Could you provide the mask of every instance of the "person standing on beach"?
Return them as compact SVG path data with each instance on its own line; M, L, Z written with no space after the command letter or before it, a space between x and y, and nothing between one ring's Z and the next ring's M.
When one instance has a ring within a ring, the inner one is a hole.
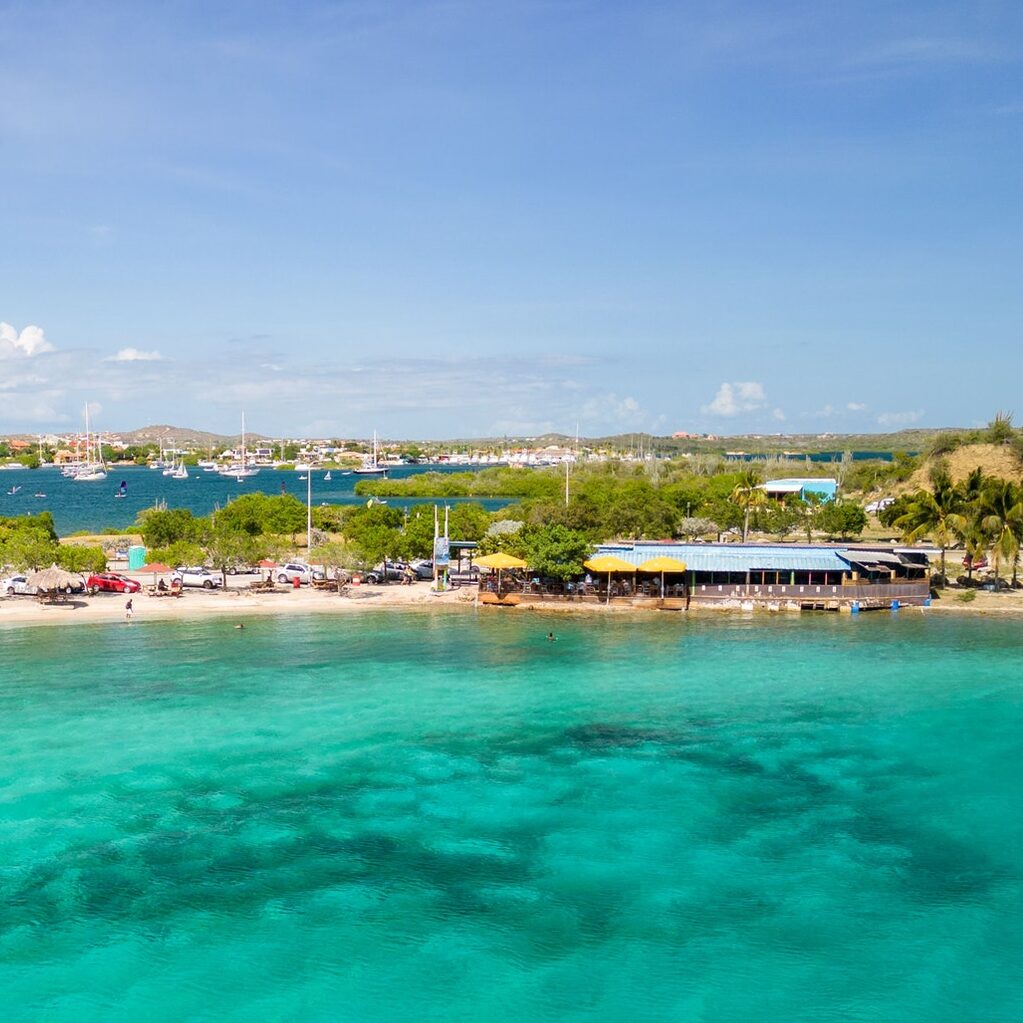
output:
M125 608L125 614L126 620L131 620L133 613L133 598L129 598L126 603Z

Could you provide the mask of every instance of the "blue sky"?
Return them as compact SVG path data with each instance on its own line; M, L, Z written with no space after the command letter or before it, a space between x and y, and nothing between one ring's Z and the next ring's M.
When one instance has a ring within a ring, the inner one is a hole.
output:
M253 429L267 433L435 437L564 431L821 432L978 423L1017 403L1023 369L1021 166L1023 5L1009 2L625 2L72 3L0 1L0 224L0 432L73 427L87 399L105 430L168 422L232 431L243 408Z

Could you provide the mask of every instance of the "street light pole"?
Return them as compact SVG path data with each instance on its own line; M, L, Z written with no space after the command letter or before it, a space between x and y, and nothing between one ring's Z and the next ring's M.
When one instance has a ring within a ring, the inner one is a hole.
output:
M307 473L307 559L311 554L311 536L312 532L311 517L311 495L312 473L311 463Z

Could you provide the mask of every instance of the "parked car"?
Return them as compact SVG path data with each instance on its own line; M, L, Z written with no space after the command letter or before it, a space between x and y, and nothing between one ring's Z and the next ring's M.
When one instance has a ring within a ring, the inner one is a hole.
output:
M872 514L876 514L894 504L895 498L891 497L886 497L870 503L866 505L864 510L868 513Z
M141 591L141 583L135 580L116 573L94 573L87 578L86 586L90 593L95 594L100 591L120 593L135 593Z
M433 562L426 559L418 559L410 562L410 566L419 580L433 580Z
M292 584L296 578L303 584L310 584L313 579L325 579L326 575L322 568L312 566L298 561L278 566L275 570L277 582L288 584Z
M210 589L222 586L222 577L201 566L194 567L178 567L171 575L171 582L179 582L182 586L199 587Z
M17 595L36 594L35 588L28 585L27 578L24 574L14 574L0 581L0 591L9 596Z
M366 582L372 584L378 584L382 582L402 581L406 568L406 563L398 561L386 561L378 564L364 576Z

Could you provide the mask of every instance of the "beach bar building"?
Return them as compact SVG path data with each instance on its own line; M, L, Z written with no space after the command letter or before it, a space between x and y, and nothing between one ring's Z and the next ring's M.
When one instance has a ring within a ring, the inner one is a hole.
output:
M930 596L929 563L926 551L866 545L838 546L823 545L644 542L601 544L594 558L610 557L621 563L613 574L593 573L563 586L524 576L520 594L510 594L513 603L574 600L587 602L678 609L696 605L724 607L805 610L861 610L928 603ZM668 572L660 579L640 567L663 557L686 565L685 571ZM490 602L481 587L481 601ZM624 565L635 566L631 573Z

